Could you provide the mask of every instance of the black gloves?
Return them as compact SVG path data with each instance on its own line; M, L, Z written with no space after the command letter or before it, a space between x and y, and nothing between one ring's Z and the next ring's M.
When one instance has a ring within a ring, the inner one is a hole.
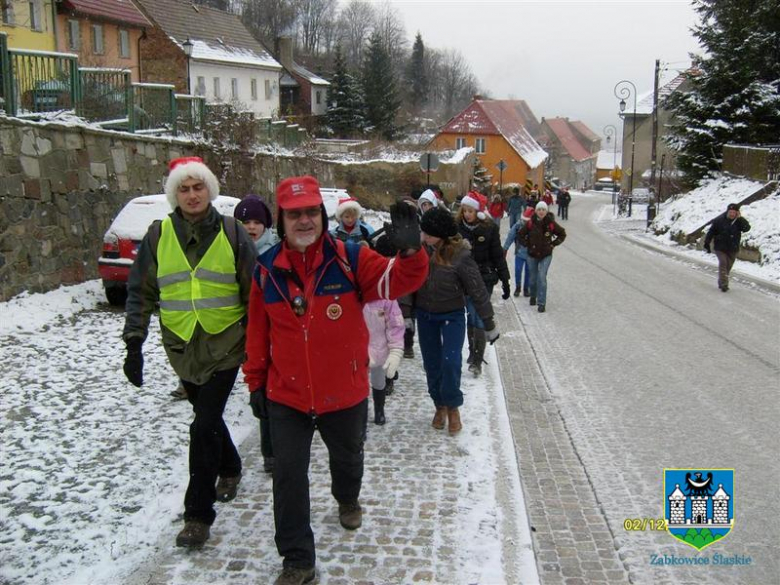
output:
M397 250L402 251L409 249L417 250L421 247L419 222L418 221L416 211L412 206L402 201L399 201L390 207L391 224L385 224L385 229L393 244Z
M130 383L137 387L141 387L143 383L143 355L141 350L143 342L140 338L132 338L126 342L127 352L123 368L125 375Z
M711 253L711 248L709 243L705 244L704 244L703 248L707 253Z
M250 398L249 403L254 416L259 419L267 419L268 417L266 396L264 387L260 387L250 393Z
M511 293L511 289L510 284L508 281L504 281L503 283L502 281L502 299L505 300L509 299Z

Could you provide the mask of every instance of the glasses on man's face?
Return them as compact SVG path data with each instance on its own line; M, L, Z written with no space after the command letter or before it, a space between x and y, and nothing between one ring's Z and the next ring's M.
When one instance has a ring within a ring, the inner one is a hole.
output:
M284 216L293 221L296 221L300 219L305 215L308 219L314 219L320 216L322 210L318 207L311 207L313 208L298 209L284 210Z

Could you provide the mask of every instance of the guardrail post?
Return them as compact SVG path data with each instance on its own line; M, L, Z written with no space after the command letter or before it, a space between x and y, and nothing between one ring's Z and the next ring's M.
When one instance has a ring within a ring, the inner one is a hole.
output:
M172 133L174 136L178 135L178 125L177 104L175 94L175 89L171 88L169 91L170 107L170 114L172 125Z
M68 60L70 81L71 81L71 107L77 112L81 108L82 102L80 76L77 58L69 58Z
M135 120L134 91L132 81L131 73L129 70L124 72L124 85L126 109L128 124L128 131L134 133L136 129Z

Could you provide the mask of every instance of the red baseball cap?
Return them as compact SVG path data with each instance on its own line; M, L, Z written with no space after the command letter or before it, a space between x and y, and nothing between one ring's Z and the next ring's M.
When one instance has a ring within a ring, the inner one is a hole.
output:
M309 176L302 176L300 177L293 177L283 180L277 187L276 194L278 207L282 209L293 209L310 207L322 205L323 201L320 190L318 181L313 177Z

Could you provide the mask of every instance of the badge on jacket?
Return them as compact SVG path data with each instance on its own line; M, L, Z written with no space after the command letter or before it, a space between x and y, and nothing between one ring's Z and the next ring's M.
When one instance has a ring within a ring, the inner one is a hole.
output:
M337 320L341 317L343 313L343 309L340 305L336 303L332 303L327 307L326 312L328 318L332 320Z

